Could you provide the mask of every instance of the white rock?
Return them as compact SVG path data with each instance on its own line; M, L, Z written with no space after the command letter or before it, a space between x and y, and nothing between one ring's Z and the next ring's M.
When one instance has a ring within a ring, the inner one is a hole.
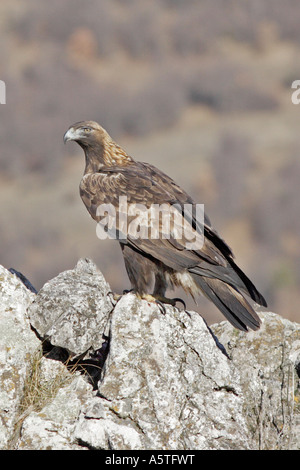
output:
M23 389L26 376L30 369L30 360L41 346L40 342L31 329L29 321L26 315L26 309L33 302L35 295L25 287L23 283L13 274L8 271L4 267L0 266L0 419L0 448L5 448L8 444L14 433L14 429L15 421L20 412L19 407L21 402Z
M63 347L74 357L78 356L90 349L95 350L100 349L102 342L102 337L109 314L113 308L111 297L107 295L110 289L102 274L90 260L81 259L73 270L65 271L45 284L36 297L28 312L31 323L41 337L50 341L52 345Z
M1 411L0 440L2 448L27 449L109 449L121 450L156 449L160 450L255 449L300 449L300 326L272 313L261 313L262 325L259 331L247 333L238 331L225 321L209 328L197 312L184 312L167 305L165 316L156 304L140 300L132 293L122 296L115 306L108 294L109 286L93 263L82 259L75 269L63 273L45 285L36 298L21 282L4 268L0 268L0 387L0 401ZM102 351L102 359L106 359L101 375L94 375L98 381L98 389L94 390L85 376L77 372L71 374L63 363L44 357L40 358L36 387L48 387L53 391L42 404L29 406L27 410L20 410L25 378L31 370L31 359L42 344L31 330L26 311L28 306L33 327L52 344L68 350L74 357L101 346L104 329L109 337L109 347ZM60 380L66 374L66 381Z

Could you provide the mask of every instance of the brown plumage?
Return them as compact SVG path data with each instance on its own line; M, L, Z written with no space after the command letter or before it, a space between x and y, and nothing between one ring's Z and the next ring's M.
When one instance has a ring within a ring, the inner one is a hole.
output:
M260 305L266 306L266 301L247 277L234 262L232 251L212 227L206 215L204 221L204 243L200 250L186 249L185 239L163 238L161 220L159 224L159 236L155 238L136 238L130 232L124 232L117 218L115 227L118 231L119 240L123 254L126 268L133 290L142 297L153 292L153 297L173 304L171 299L164 298L167 287L180 286L194 297L203 292L236 328L246 331L250 328L257 330L260 325L260 319L246 298L249 297ZM119 204L119 196L126 196L129 204L142 204L150 210L151 205L158 204L177 205L179 217L184 218L184 222L195 230L200 231L193 214L183 214L180 209L185 204L196 205L191 197L168 176L150 164L136 161L114 142L106 131L94 121L84 121L72 125L65 134L64 141L74 140L83 148L85 156L85 170L80 185L80 195L91 216L99 223L100 219L96 209L102 204L112 204L119 216L123 209ZM129 223L133 216L129 216Z

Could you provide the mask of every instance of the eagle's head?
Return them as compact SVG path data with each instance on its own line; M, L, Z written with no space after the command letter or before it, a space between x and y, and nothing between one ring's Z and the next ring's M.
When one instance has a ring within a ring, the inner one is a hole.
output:
M64 142L71 141L75 141L83 148L87 162L86 171L88 171L92 168L97 169L104 165L108 166L119 165L127 165L134 160L118 145L113 141L108 133L95 121L80 121L71 126L64 135Z
M76 123L71 126L64 135L64 142L71 141L75 141L83 147L86 147L95 145L100 144L105 140L109 139L109 135L97 122L93 121L81 121Z

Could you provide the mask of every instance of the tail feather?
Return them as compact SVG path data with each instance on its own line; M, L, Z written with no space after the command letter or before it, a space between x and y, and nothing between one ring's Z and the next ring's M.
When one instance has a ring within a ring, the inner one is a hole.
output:
M230 285L218 279L207 278L194 274L193 277L195 281L202 291L217 307L224 315L233 326L243 331L248 331L248 328L255 330L259 329L261 321L257 314L240 292Z
M267 303L263 296L258 291L254 285L251 281L240 268L236 265L232 251L222 238L218 235L216 231L208 223L208 226L205 226L205 234L208 239L220 250L224 257L227 261L228 265L226 267L222 266L211 266L209 269L215 270L215 277L222 279L222 276L227 278L223 278L223 281L231 283L231 282L248 295L256 302L262 306L267 307Z
M228 260L230 264L232 267L244 284L246 288L246 290L252 299L260 305L266 307L267 307L267 303L266 301L260 292L259 292L251 281L245 274L236 264L233 260L229 258Z
M236 290L241 291L252 298L255 302L265 307L268 306L264 298L258 291L254 285L250 280L243 272L234 262L233 260L229 258L227 266L216 266L203 262L201 266L197 266L189 268L189 272L193 275L194 273L197 277L202 276L206 279L210 278L213 279L217 279L224 282L226 284L233 286Z

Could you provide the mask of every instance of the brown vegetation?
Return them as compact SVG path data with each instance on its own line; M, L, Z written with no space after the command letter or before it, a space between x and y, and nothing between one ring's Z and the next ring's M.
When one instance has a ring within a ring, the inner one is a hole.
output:
M254 0L242 2L231 0L155 0L148 2L133 0L73 0L45 2L37 1L1 0L1 24L0 77L7 85L7 104L0 107L0 198L1 235L0 264L23 271L37 288L57 272L74 265L78 256L92 256L116 290L127 286L125 271L120 271L121 256L109 242L100 242L96 237L94 228L80 204L77 187L83 168L81 158L69 158L61 137L71 123L84 119L93 119L101 123L135 158L156 164L176 179L200 202L204 202L213 221L235 251L239 261L267 297L273 311L299 320L300 240L298 184L300 177L299 154L299 108L291 103L291 82L299 77L300 10L297 0ZM83 238L89 241L90 253L83 253Z

